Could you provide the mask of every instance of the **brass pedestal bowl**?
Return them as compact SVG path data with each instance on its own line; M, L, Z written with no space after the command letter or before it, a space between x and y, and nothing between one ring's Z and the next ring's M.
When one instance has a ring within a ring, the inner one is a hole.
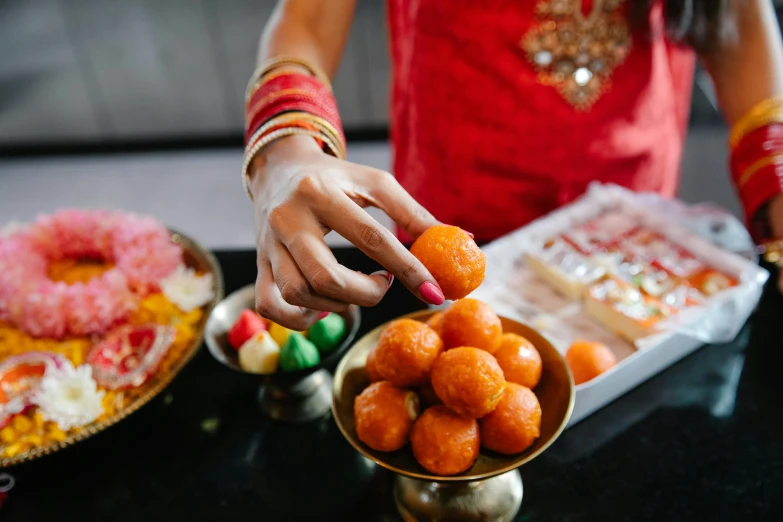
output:
M253 285L248 285L232 293L215 307L207 322L205 332L205 341L212 356L226 366L236 371L250 375L257 375L262 384L257 393L262 410L272 419L288 422L305 422L321 417L329 411L331 401L332 375L325 369L337 361L354 340L360 326L360 312L358 307L352 306L340 314L346 322L346 336L337 348L322 358L320 363L314 367L288 372L279 371L269 375L252 374L244 371L239 365L238 351L231 346L228 340L228 332L244 310L254 308L255 294Z
M574 386L571 374L562 356L546 339L529 327L509 319L501 318L504 331L519 334L532 342L541 355L543 366L542 380L534 390L542 409L540 436L532 446L522 453L515 455L503 455L483 449L473 466L465 472L454 476L436 476L421 467L415 459L409 445L398 451L387 453L372 450L358 439L354 422L354 400L369 383L364 370L367 356L374 347L386 325L380 326L359 340L343 358L335 372L332 402L334 416L340 430L357 451L379 465L396 473L394 497L397 508L405 520L412 521L505 521L512 520L520 508L523 493L522 480L517 468L533 459L547 449L563 431L572 412L574 401ZM405 316L422 322L435 312L425 311Z

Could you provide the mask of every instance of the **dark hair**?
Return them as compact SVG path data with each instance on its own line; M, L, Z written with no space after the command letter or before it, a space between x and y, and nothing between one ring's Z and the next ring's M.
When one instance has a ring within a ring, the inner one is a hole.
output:
M709 52L725 41L736 37L736 26L734 14L734 5L738 0L663 0L665 31L672 40L690 45L699 52ZM635 0L631 7L631 20L637 25L649 30L649 13L658 0Z

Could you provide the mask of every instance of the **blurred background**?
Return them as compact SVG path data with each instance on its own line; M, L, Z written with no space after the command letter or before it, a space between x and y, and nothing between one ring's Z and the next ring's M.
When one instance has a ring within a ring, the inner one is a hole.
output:
M251 208L242 191L240 180L244 88L254 66L258 37L276 2L271 0L0 0L0 224L15 220L29 220L37 214L66 206L119 208L151 213L214 248L245 248L253 245ZM390 169L388 144L389 70L384 1L360 0L347 48L334 85L349 143L349 159L385 169ZM689 202L712 201L737 213L739 208L728 180L725 145L726 131L715 105L710 81L700 70L695 81L690 132L683 165L682 198ZM776 0L779 16L783 9L783 0Z

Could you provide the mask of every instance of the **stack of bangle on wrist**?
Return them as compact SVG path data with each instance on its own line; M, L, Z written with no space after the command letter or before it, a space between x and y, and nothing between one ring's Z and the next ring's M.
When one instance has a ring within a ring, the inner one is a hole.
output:
M245 106L245 151L242 171L243 185L248 196L252 199L249 183L249 168L255 156L265 147L277 139L288 136L301 135L312 137L323 151L339 158L346 158L346 141L343 133L336 102L332 93L328 78L320 69L298 58L290 57L275 57L262 64L252 75L246 91ZM307 70L310 74L278 70L283 66L297 65Z
M767 205L774 197L783 193L783 97L767 99L756 105L738 122L733 126L730 137L732 178L743 204L749 229L757 241L763 241L769 237L769 228L763 212Z

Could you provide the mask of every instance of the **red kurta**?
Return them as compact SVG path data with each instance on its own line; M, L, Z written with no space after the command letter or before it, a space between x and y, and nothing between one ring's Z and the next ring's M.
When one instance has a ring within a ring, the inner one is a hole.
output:
M591 181L611 182L640 191L653 191L672 197L677 189L682 149L686 133L694 66L694 52L673 44L660 35L633 34L629 56L613 71L611 87L588 111L579 112L563 98L556 88L540 83L519 42L535 22L536 0L388 0L393 63L393 99L392 132L394 151L394 172L403 186L441 221L468 229L479 239L491 239L519 227L582 194ZM662 13L659 7L651 15L651 26L660 28Z

